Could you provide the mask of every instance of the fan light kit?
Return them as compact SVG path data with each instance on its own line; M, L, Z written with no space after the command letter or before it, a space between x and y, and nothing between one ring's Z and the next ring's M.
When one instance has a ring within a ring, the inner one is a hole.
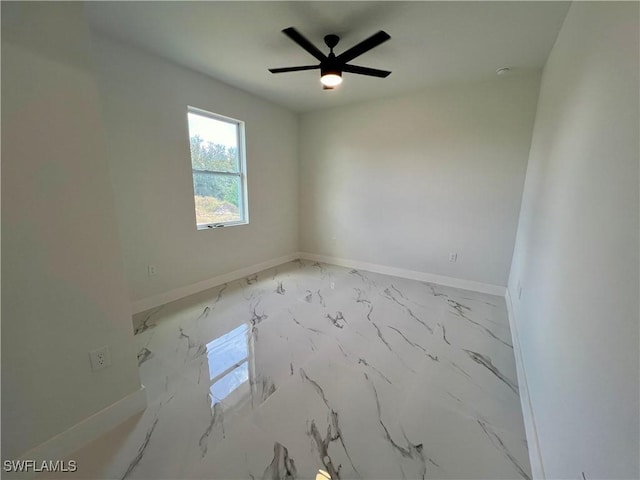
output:
M334 54L333 50L340 40L339 36L332 34L324 36L324 42L330 50L329 55L324 54L292 26L281 31L299 45L319 61L319 65L313 65L268 69L272 73L281 73L308 70L320 69L321 73L320 80L325 90L331 90L342 83L342 74L345 72L382 78L386 78L392 72L348 64L348 62L383 43L391 38L386 32L380 31L337 56Z
M327 72L322 75L320 80L323 85L327 87L334 87L342 83L342 78L340 72Z

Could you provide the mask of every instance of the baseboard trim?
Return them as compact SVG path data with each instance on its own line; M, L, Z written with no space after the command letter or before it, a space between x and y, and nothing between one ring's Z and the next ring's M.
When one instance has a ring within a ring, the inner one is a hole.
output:
M81 421L70 428L21 455L20 460L34 460L39 463L50 460L63 460L80 448L146 408L147 402L144 385L138 390ZM21 478L28 478L22 473Z
M382 265L341 258L302 252L296 252L233 271L163 293L132 302L131 307L133 315L200 292L262 271L297 259L303 259L327 263L345 267L358 269L405 278L489 294L504 297L506 288L501 286L428 273L415 271Z
M491 284L461 279L429 273L410 270L382 265L335 257L320 255L304 252L299 252L299 258L342 266L344 267L358 269L399 277L442 285L457 288L504 297L505 293L505 287Z
M214 277L189 285L175 289L170 291L132 302L132 314L139 313L171 302L240 278L248 276L269 268L298 259L299 255L295 252L287 255L279 257Z
M508 287L505 293L505 298L515 358L520 398L527 439L529 455L533 478L542 480L546 479L540 447L536 424L525 371L516 320L512 302L512 298Z

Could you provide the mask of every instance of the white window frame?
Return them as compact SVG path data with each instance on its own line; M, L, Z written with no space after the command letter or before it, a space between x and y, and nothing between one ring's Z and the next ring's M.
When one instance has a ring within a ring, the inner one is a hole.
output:
M198 224L196 219L196 226L197 230L206 230L230 226L245 225L249 223L247 180L245 137L245 124L243 121L204 110L196 107L188 106L187 112L234 125L237 133L238 157L239 172L234 172L214 171L194 169L190 152L189 155L189 161L192 167L192 181L194 204L194 217L195 215L195 185L193 181L195 172L216 175L234 176L240 178L240 187L241 191L239 194L239 208L242 218L236 221L218 222L214 223ZM188 134L190 139L191 133L188 129Z

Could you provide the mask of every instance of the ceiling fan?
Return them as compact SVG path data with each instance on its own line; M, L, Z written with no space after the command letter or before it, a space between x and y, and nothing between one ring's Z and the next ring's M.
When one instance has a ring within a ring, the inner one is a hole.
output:
M324 89L331 90L342 82L342 73L345 72L383 78L387 77L392 72L348 64L351 60L376 47L391 38L386 32L380 31L337 56L333 52L334 47L338 44L340 37L334 34L325 35L324 41L331 51L328 55L324 54L292 26L281 31L285 34L319 61L319 65L313 65L268 69L272 73L281 73L308 70L321 69L321 81Z

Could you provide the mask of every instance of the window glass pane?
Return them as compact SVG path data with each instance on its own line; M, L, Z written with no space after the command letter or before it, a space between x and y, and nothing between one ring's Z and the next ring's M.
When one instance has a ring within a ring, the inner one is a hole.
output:
M234 175L224 175L193 171L195 201L196 217L197 225L228 222L242 221L242 190L241 177Z
M231 172L239 172L238 137L238 125L191 112L188 112L188 119L192 165L193 169L200 170Z

